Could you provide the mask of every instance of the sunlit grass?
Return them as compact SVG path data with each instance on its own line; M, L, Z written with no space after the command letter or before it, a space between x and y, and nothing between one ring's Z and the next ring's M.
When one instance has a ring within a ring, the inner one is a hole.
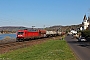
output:
M0 55L0 58L8 59L6 58L13 60L76 60L76 59L72 52L68 46L65 40L49 40L46 42L41 44L35 45L31 47L28 47L16 50L5 54Z

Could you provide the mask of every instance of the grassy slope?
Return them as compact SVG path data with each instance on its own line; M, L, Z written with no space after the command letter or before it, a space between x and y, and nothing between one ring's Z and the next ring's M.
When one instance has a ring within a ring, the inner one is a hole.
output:
M0 58L8 59L13 60L76 60L72 52L66 43L66 41L64 40L50 40L42 44L37 45L30 47L28 47L16 50L5 54L0 55Z

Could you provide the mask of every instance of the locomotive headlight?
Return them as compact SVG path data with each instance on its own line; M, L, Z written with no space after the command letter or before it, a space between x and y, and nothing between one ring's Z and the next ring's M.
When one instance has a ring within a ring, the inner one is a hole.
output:
M24 35L18 35L18 37L22 37Z

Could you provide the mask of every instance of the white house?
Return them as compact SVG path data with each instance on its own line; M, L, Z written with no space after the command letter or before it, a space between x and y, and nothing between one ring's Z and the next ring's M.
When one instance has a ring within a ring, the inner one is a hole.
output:
M73 30L71 30L72 35L73 34L77 34L77 31Z

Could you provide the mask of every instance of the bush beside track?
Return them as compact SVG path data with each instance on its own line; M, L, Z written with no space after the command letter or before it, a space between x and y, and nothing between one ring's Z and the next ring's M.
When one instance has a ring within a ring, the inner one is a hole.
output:
M22 48L14 51L12 51L8 53L0 55L0 59L4 59L2 58L6 59L15 60L76 60L76 59L72 52L68 46L65 40L47 40L47 41L41 44L34 45L31 47Z
M90 41L90 30L83 30L85 31L81 31L81 36L86 38L87 41Z

